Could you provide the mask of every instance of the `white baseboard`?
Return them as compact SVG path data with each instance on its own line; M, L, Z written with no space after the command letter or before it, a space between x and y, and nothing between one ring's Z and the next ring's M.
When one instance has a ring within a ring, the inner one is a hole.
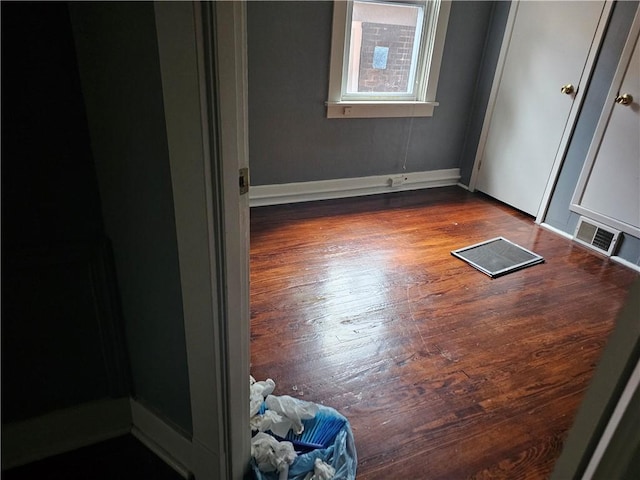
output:
M128 397L119 399L108 399L79 405L22 421L3 425L2 430L2 470L15 467L74 450L129 433L131 429L131 415Z
M613 255L614 256L609 257L611 260L635 271L640 272L640 266L625 259L621 257ZM544 227L544 228L573 241L573 236L561 230L549 225L545 223L541 223L540 226Z
M129 399L133 425L131 429L131 433L184 478L190 478L192 454L192 442L150 410L134 399Z
M550 225L546 223L541 223L540 226L563 237L569 239L569 240L573 240L573 235L570 234Z
M621 257L617 256L610 256L611 260L616 262L624 266L634 270L640 273L640 265L635 264Z
M450 169L421 172L404 173L354 178L280 184L252 186L250 190L250 203L251 207L350 197L421 189L445 186L456 186L460 178L460 172L459 168ZM395 186L390 186L393 178L401 178L402 183Z

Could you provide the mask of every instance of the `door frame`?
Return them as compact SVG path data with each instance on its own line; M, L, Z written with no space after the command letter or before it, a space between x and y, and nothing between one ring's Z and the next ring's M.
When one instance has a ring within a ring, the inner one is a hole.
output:
M613 0L605 0L603 8L587 58L580 82L560 142L535 220L538 224L542 223L546 215L563 161L589 84L599 49L602 42L613 6ZM481 132L468 189L473 192L476 186L479 168L482 161L500 85L508 52L519 5L519 0L513 0L511 3L504 34L501 49L499 55Z
M243 2L194 3L195 28L199 55L199 82L202 112L209 112L201 117L203 135L210 136L203 158L209 159L201 175L220 201L214 210L211 197L205 201L192 203L192 207L209 207L212 214L208 222L210 238L221 242L208 244L224 265L207 264L211 277L217 281L219 293L226 305L219 310L219 323L226 328L222 353L224 363L219 370L223 372L227 384L223 400L223 411L215 412L215 405L208 404L205 411L209 415L217 414L225 426L223 455L226 474L218 476L215 471L206 471L207 462L194 457L193 462L201 467L192 469L199 479L228 478L240 480L250 458L248 409L249 337L248 216L242 217L248 213L248 196L237 195L238 179L238 167L248 165L246 7ZM191 361L198 362L202 368L211 369L210 359L216 351L211 343L204 351L210 358L195 358L194 345L187 341L187 348ZM191 390L215 388L207 379L193 374L190 369ZM200 326L209 327L217 318L199 319ZM198 333L198 322L184 328L194 335ZM585 447L579 447L578 451L591 458L591 453ZM193 415L194 426L207 416ZM217 228L229 228L230 230L213 234L217 222ZM216 29L211 30L206 27L214 24ZM193 386L202 380L203 385ZM210 83L207 78L217 80Z
M248 125L248 71L246 17L246 1L197 3L203 7L204 42L215 46L204 59L205 66L210 75L207 80L209 112L218 114L216 120L218 144L218 162L212 157L212 170L217 167L219 173L213 177L214 189L222 194L217 214L221 229L219 256L224 267L219 273L220 296L223 300L222 319L223 370L226 377L224 397L226 451L229 479L242 480L249 467L250 449L249 400L250 352L249 257L249 192L241 193L239 187L239 169L249 168ZM244 182L248 188L249 180L247 175ZM215 24L213 31L206 27ZM217 104L217 109L213 108L212 102Z
M182 460L189 471L202 480L223 478L241 480L249 468L250 451L249 404L249 358L248 195L239 196L238 170L248 164L247 109L246 2L154 2L174 203L182 293L192 421L192 435L185 452L169 451L169 455Z

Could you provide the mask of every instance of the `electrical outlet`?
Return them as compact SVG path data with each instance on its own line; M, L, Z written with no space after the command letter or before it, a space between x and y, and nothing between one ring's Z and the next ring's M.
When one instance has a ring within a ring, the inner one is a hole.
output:
M393 176L395 177L390 177L389 182L391 187L396 187L401 185L405 182L406 178L403 176Z

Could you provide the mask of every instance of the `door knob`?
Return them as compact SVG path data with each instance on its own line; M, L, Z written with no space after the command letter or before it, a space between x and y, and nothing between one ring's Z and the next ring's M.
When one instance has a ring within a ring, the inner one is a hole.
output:
M568 95L575 93L575 87L571 84L567 84L561 87L561 92Z
M633 97L629 94L624 94L622 95L618 95L615 100L616 103L622 105L626 105L624 106L631 104L633 101Z

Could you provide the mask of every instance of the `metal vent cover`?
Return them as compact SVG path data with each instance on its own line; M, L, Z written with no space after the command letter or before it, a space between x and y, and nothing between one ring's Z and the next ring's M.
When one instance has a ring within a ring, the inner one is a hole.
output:
M478 270L494 278L540 263L544 262L544 258L537 254L528 250L510 241L503 237L498 237L466 247L452 251L452 255L466 262Z
M618 242L620 231L616 230L585 217L580 217L574 236L574 240L586 246L596 250L609 256L612 255Z

